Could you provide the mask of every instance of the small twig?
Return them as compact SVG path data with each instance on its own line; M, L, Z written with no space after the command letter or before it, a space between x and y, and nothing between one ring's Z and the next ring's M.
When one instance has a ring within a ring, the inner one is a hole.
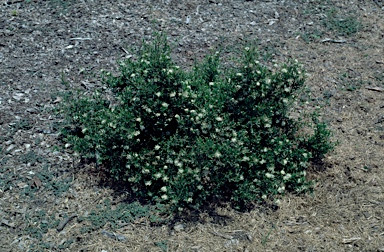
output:
M320 41L324 43L325 42L340 43L346 43L346 40L341 39L337 40L332 39L328 38L326 38Z
M121 47L122 50L128 55L129 55L129 53L125 48Z
M384 88L371 86L367 86L366 89L379 92L383 92L384 90Z
M69 39L71 40L92 40L92 38L85 38L78 37L74 38Z
M76 217L77 217L77 215L73 215L68 217L67 217L62 220L59 224L57 228L58 233L59 232L62 231L69 221L70 221Z
M349 244L359 240L361 240L361 238L359 237L352 237L354 238L343 239L342 243L347 244Z
M380 7L384 7L376 0L373 1Z
M0 224L6 225L7 226L13 228L15 227L14 223L12 223L7 220L3 218L2 218L0 222Z
M227 239L232 240L234 237L230 235L227 235L219 233L215 231L211 231L210 233L212 233L214 235Z
M112 239L119 241L123 241L123 242L127 240L127 238L125 236L121 235L111 232L104 230L102 230L101 233L102 234Z

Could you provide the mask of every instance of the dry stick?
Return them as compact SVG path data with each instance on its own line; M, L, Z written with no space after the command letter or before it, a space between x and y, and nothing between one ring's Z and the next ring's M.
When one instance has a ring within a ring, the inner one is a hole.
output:
M59 224L57 228L58 233L59 232L63 230L67 223L76 217L77 217L77 215L74 215L67 217L62 220Z
M384 88L371 86L367 86L366 89L379 92L383 92L384 90Z
M341 39L337 40L332 39L328 38L326 38L320 41L324 43L325 42L342 43L346 43L346 40Z
M228 239L230 240L234 238L233 236L229 235L222 234L217 232L218 231L208 231L212 234L223 238Z
M125 48L121 47L122 50L128 55L129 55L129 53Z
M92 38L85 38L78 37L74 38L69 39L71 40L92 40Z

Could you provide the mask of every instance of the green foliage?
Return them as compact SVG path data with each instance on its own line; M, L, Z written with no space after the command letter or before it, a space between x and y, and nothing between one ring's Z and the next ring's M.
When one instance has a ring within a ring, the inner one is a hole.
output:
M154 212L164 212L165 209L160 205L152 206L142 206L139 202L127 203L121 203L117 205L113 208L108 200L106 200L101 204L97 206L97 209L91 211L88 216L79 218L79 221L87 220L90 225L86 225L83 229L84 232L87 232L91 230L97 230L103 228L107 224L109 224L111 229L115 230L139 218L146 217L151 217L150 221L155 224L160 223L163 221L161 218L154 215L153 216Z
M304 84L304 74L297 62L282 65L280 69L269 69L258 62L256 49L246 47L237 69L220 69L219 53L209 55L201 64L196 64L190 72L182 71L170 58L170 49L164 36L158 35L154 43L145 43L139 52L136 60L130 59L120 62L120 75L114 76L107 72L102 73L106 88L95 91L91 98L75 92L67 94L62 110L66 124L63 130L63 138L81 156L96 157L97 161L107 166L114 179L125 182L137 195L154 201L169 204L173 210L181 210L185 207L199 207L209 199L228 200L237 207L243 208L254 202L274 195L283 194L287 190L306 191L310 184L305 178L307 166L312 161L321 157L334 147L329 141L329 132L324 124L319 122L316 115L309 121L294 118L290 116L293 104ZM302 128L312 130L313 134L304 134Z
M326 20L324 20L323 25L328 29L335 32L339 35L341 35L348 36L356 33L360 30L361 26L361 24L355 15L351 15L345 16L340 15L336 9L332 8L332 9L328 11Z
M168 251L168 242L165 240L161 240L163 241L155 242L155 245L160 248L162 252L164 252Z

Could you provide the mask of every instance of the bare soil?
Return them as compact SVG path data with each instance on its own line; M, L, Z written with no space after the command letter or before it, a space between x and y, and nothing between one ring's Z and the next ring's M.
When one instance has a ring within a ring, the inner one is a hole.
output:
M260 1L230 0L183 1L83 0L79 1L51 0L3 0L0 4L0 251L280 251L384 251L384 8L382 0L302 0ZM125 195L100 184L101 174L92 163L84 163L68 149L63 149L59 139L59 119L51 110L61 102L59 92L77 88L89 93L101 84L98 74L101 69L117 72L117 61L130 56L143 39L150 40L155 31L165 31L174 48L173 58L182 66L187 68L212 50L220 47L225 62L230 62L232 55L249 41L256 41L265 60L278 64L294 57L303 63L308 75L307 84L312 97L304 110L310 110L320 105L322 117L329 125L339 145L324 159L324 163L315 165L308 170L308 177L316 181L313 194L301 195L289 194L282 198L277 209L261 206L243 214L223 205L213 212L200 212L198 218L176 219L155 226L147 216L113 229L109 222L88 231L85 219L107 199L112 203L110 211L117 209ZM354 19L361 24L357 33L353 33ZM339 24L346 24L343 31Z

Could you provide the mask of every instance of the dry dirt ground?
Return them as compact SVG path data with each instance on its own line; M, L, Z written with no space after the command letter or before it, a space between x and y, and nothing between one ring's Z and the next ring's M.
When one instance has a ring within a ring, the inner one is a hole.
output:
M0 251L280 251L384 251L384 3L380 0L281 0L277 1L213 0L145 0L141 1L123 0L68 0L1 0L0 5ZM214 48L221 47L224 59L230 60L231 56L248 41L257 41L263 60L279 63L294 57L303 63L308 75L307 84L312 97L304 110L320 106L322 117L329 125L339 145L324 160L324 164L309 168L308 177L317 181L312 195L286 195L280 202L278 208L258 207L250 212L240 213L226 207L218 207L214 212L202 212L195 218L168 218L167 222L156 222L152 215L147 217L145 208L131 207L138 217L130 222L121 221L128 209L123 207L124 194L113 192L111 188L99 183L100 174L92 163L82 163L70 150L64 149L58 139L58 118L51 110L61 102L59 92L75 88L88 92L101 85L98 74L101 69L116 71L116 61L129 56L132 47L140 45L142 39L150 40L154 31L164 31L174 47L174 59L182 66L187 67Z

